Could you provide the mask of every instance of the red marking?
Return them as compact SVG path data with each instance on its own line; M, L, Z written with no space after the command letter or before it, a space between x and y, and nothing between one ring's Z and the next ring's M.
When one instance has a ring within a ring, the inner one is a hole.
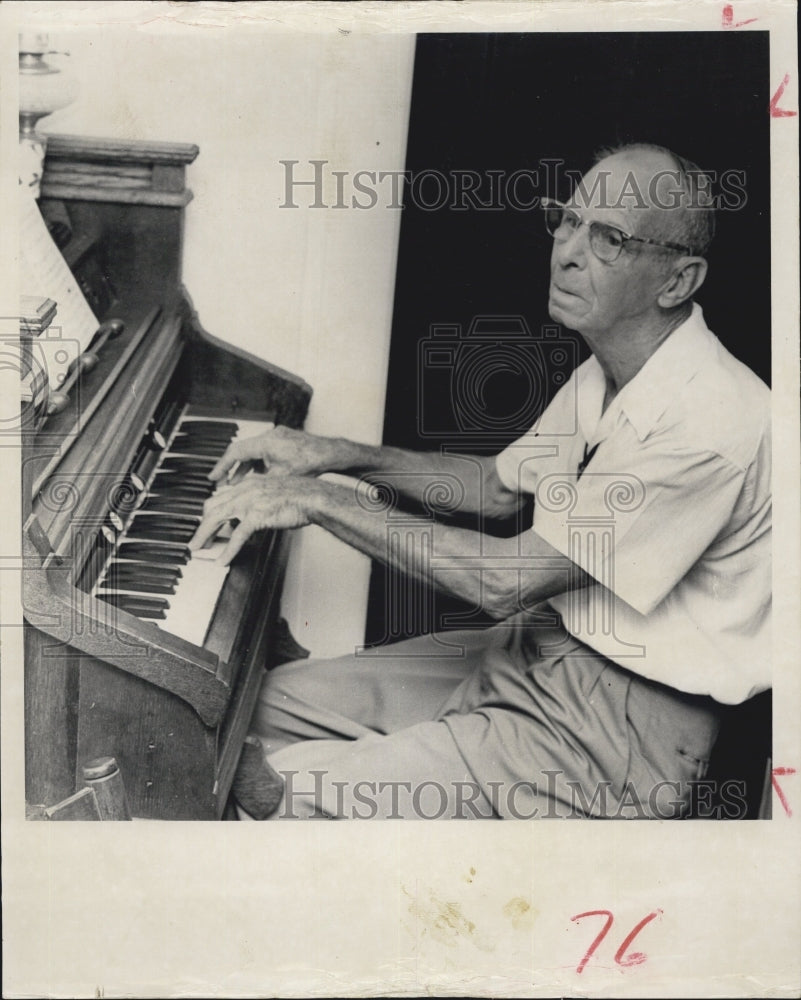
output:
M590 916L604 916L607 918L603 927L590 946L576 969L577 974L581 974L592 956L609 931L614 920L613 914L608 910L596 910L592 911L587 911L571 917L572 922Z
M640 964L646 961L647 955L641 952L633 952L629 955L626 955L626 951L643 928L651 921L662 914L662 910L659 909L649 914L638 923L624 940L614 957L615 962L623 967L627 967Z
M757 20L757 18L750 18L740 22L734 22L734 12L732 4L727 4L723 7L722 18L722 27L725 29L738 28L751 23Z
M647 955L641 952L633 952L627 955L626 951L646 925L657 917L662 915L662 909L657 909L649 914L638 923L634 927L621 944L614 956L615 963L623 967L629 967L641 964L647 960ZM577 974L581 974L589 961L608 933L614 921L614 916L610 910L594 910L584 912L571 917L571 921L576 921L588 916L602 916L606 918L604 925L586 952L576 969Z
M797 112L784 109L778 107L778 103L781 98L790 79L789 73L786 73L770 102L769 107L769 112L771 116L776 118L787 117L793 117L797 115Z
M785 795L777 780L778 777L788 776L796 773L796 769L791 767L777 767L771 769L771 783L788 817L792 817L792 811Z

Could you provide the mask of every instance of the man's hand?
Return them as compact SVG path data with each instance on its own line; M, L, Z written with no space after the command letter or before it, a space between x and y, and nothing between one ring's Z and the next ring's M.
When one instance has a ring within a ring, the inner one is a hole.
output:
M204 506L204 515L195 535L188 545L191 550L199 549L212 539L221 526L230 521L239 521L219 561L227 565L238 553L251 534L264 528L289 529L301 527L310 523L308 512L313 502L315 493L323 490L324 484L317 480L294 476L280 476L252 475L238 484L219 488Z
M240 483L257 462L262 462L267 475L315 475L333 468L338 439L325 438L283 426L277 426L262 434L233 442L209 474L209 478L215 481L221 480L239 463L230 483Z

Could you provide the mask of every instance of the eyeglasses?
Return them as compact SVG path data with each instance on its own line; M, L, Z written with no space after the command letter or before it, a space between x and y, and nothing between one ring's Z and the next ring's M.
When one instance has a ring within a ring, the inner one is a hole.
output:
M575 211L552 199L542 198L541 204L544 211L546 228L549 234L558 242L565 242L585 224L588 225L590 246L594 254L604 263L612 263L617 259L627 243L632 242L669 249L682 253L692 255L692 249L683 245L634 236L617 227L596 221L585 223Z

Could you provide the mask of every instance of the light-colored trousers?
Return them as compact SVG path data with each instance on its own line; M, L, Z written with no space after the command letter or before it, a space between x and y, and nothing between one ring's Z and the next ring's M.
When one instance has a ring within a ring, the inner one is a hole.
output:
M285 798L271 818L574 818L677 818L686 814L693 784L704 776L719 727L719 706L709 698L687 695L620 668L571 636L551 611L551 625L532 625L530 616L521 615L486 630L443 633L408 640L357 655L287 663L270 672L263 683L251 730L261 741L271 766L285 778Z

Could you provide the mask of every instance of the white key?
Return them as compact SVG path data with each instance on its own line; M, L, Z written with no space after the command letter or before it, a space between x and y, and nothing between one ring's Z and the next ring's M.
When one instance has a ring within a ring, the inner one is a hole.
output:
M170 605L164 620L157 622L160 627L173 634L197 645L202 646L230 567L215 562L225 546L225 541L219 541L209 548L194 553L188 564L182 567L183 577L179 580L175 595L168 597Z

